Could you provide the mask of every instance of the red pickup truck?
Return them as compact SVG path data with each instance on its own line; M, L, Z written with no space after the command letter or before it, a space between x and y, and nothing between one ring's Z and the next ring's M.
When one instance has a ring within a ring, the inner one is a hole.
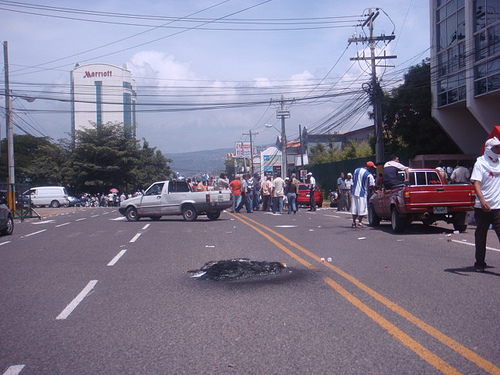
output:
M466 220L467 212L474 210L475 192L472 184L447 184L442 178L438 170L434 169L410 169L410 182L404 185L404 174L401 175L401 186L392 189L376 191L369 199L368 217L370 225L378 226L381 220L391 220L393 232L403 232L406 226L413 221L421 221L426 225L430 225L436 221L443 220L453 224L455 230L465 231L467 226Z

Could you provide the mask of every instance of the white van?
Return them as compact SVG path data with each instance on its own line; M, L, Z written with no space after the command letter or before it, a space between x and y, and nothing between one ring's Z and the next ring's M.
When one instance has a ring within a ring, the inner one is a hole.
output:
M48 206L53 207L68 206L70 202L68 198L67 192L65 188L61 186L45 186L43 187L34 187L23 193L23 195L31 195L31 202L32 206Z

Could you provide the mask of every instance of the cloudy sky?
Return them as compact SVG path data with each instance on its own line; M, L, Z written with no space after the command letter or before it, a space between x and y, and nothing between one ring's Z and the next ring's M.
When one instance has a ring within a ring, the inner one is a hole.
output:
M256 145L273 143L281 126L276 114L283 96L290 118L286 120L287 139L297 138L299 125L307 127L310 133L343 132L370 125L367 114L370 109L365 89L370 77L371 68L365 61L351 61L352 57L370 54L363 43L348 43L349 38L365 36L369 29L361 26L370 9L379 8L379 16L374 20L375 35L395 35L393 42L377 44L377 54L397 55L397 59L379 60L378 76L386 89L400 83L406 70L429 56L429 5L427 1L406 0L352 1L328 0L116 0L86 1L60 0L0 1L0 40L8 42L10 88L13 93L38 98L31 103L18 99L13 100L15 132L55 138L69 138L71 119L69 98L70 72L76 64L107 63L119 66L126 64L137 83L138 101L138 137L146 139L165 154L233 147L236 142L249 140L248 132L252 131ZM3 72L0 78L2 95L5 81ZM3 96L0 115L4 119ZM6 137L3 124L0 137Z

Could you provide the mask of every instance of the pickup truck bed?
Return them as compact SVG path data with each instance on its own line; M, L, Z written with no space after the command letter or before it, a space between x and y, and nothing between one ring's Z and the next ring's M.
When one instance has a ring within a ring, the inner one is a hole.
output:
M382 189L371 196L369 202L369 221L372 226L377 226L381 220L390 220L394 232L403 232L405 227L413 221L421 221L428 226L436 221L442 220L454 225L455 230L463 231L467 228L466 219L467 211L472 211L475 199L474 187L470 184L446 184L437 170L433 169L410 169L410 184L392 189Z

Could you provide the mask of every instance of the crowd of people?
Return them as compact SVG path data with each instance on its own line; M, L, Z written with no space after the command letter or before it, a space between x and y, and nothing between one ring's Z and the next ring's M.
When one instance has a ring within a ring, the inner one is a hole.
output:
M139 191L132 194L118 193L114 192L106 193L89 194L89 193L82 194L78 200L73 204L77 206L88 207L116 207L120 206L121 202L129 198L142 194L143 193Z
M213 190L223 190L227 189L231 190L232 198L232 205L231 212L239 213L244 208L247 213L252 213L259 210L282 214L286 211L290 214L295 214L298 210L297 197L299 193L299 186L300 182L295 173L284 179L280 176L274 177L268 174L263 180L258 173L253 175L249 174L237 175L231 182L223 172L218 179L214 182ZM306 181L309 183L312 198L309 203L309 208L312 212L316 210L316 205L313 192L316 186L315 179L310 172Z

